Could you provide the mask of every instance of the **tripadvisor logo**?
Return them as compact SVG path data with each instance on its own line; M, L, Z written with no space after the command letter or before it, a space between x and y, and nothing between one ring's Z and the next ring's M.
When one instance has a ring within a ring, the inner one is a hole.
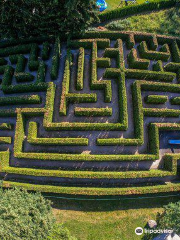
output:
M143 228L139 227L138 226L135 230L136 235L142 235L143 233Z

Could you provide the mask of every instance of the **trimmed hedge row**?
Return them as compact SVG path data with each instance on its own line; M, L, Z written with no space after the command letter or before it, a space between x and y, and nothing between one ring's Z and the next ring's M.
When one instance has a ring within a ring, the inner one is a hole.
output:
M33 81L34 80L34 76L31 74L27 72L28 73L20 72L19 73L15 73L15 77L17 82L26 82Z
M179 117L180 115L180 110L169 109L165 109L149 108L144 108L144 110L143 111L145 116L158 117Z
M28 137L27 139L29 143L37 145L51 145L68 146L76 146L74 145L83 146L88 146L88 138L37 138L37 123L35 122L30 122L29 125L28 133Z
M17 56L17 63L15 71L15 73L19 73L24 72L26 64L26 58L22 55L18 55L19 56L16 55L14 56Z
M42 50L42 60L46 61L47 60L49 59L50 55L50 43L46 41L46 42L43 43Z
M91 49L93 43L97 43L97 47L102 49L110 47L110 41L109 39L101 38L97 38L97 36L93 39L87 39L73 40L68 43L68 47L78 48L82 47L86 49ZM83 37L86 37L86 33L85 36Z
M46 70L46 65L43 61L39 63L39 66L37 74L36 83L36 84L45 82Z
M168 100L168 96L156 95L147 95L149 96L145 97L145 102L151 104L163 104L167 102Z
M112 108L84 108L76 107L74 111L76 117L77 116L89 116L87 117L94 116L112 116Z
M132 77L132 79L153 80L155 79L156 81L158 80L166 82L171 82L176 78L176 74L175 73L163 72L155 72L147 70L130 69L126 69L125 71L126 77L131 79Z
M26 84L12 85L8 86L6 85L4 86L3 84L2 89L4 93L16 93L33 92L37 92L46 91L48 84L46 83L41 83L35 84L37 83L33 83L31 84Z
M145 69L145 70L149 68L150 62L149 60L141 59L140 60L137 56L137 53L136 49L132 49L129 53L127 58L129 65L130 68L137 69Z
M29 95L31 96L23 95L25 96L11 97L0 97L0 104L1 106L8 105L24 104L37 104L41 103L41 99L40 96L36 95Z
M31 45L31 47L29 59L28 66L30 70L31 71L35 71L37 70L39 66L38 55L39 49L38 44L34 43Z
M151 60L157 60L168 61L168 60L170 57L171 56L168 45L166 44L162 46L159 52L155 51L148 50L147 45L145 41L142 41L138 47L140 56L143 58Z
M6 57L10 55L22 54L26 54L30 52L32 44L26 44L22 45L19 45L11 47L1 48L0 49L0 57Z
M11 130L12 129L12 125L8 123L1 123L0 126L0 130Z
M11 137L0 137L0 144L11 144Z
M79 50L78 62L77 77L76 89L78 90L82 90L83 88L84 71L84 61L85 53L84 48L81 47Z
M132 15L141 13L147 11L159 10L169 8L175 6L178 1L179 0L157 0L159 1L154 1L147 4L147 3L140 4L129 6L124 7L122 8L118 8L114 10L109 11L105 11L105 12L100 14L99 17L101 21L101 22L111 20L113 19L126 17Z
M174 42L171 44L171 50L172 58L173 62L180 63L180 50L178 46L176 41L172 41Z
M166 164L169 169L168 171L159 169L154 170L138 171L121 171L123 172L106 171L100 172L102 171L80 171L74 170L76 171L69 170L71 171L63 170L55 170L27 168L22 168L10 167L9 165L9 161L8 156L2 160L1 164L2 168L1 171L16 174L25 175L40 176L65 178L88 179L128 179L147 178L162 177L171 176L175 175L176 170L171 170L174 169L178 166L177 165L174 160L168 158L165 160ZM174 162L173 164L171 163Z
M60 40L58 37L55 42L54 47L52 59L52 63L50 72L51 78L52 80L56 80L58 76L59 70L60 54L61 54L60 45Z
M159 60L154 64L153 65L153 71L163 72L164 70L163 69L163 65L161 60Z
M131 195L150 194L172 192L179 192L180 190L180 184L176 183L173 184L171 183L163 185L150 186L122 188L105 188L107 187L102 188L96 187L97 188L89 187L63 187L65 186L40 185L25 183L13 182L7 181L3 181L3 187L7 188L12 187L18 187L33 191L50 192L62 194L78 195L93 196L116 196Z
M171 98L170 101L171 104L174 105L180 105L180 97L174 97L176 98Z

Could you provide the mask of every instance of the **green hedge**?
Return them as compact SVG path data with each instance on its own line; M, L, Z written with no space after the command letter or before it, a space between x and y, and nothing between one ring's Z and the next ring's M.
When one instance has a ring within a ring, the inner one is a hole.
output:
M74 113L75 111L75 115L78 116L89 116L87 117L94 116L112 116L112 108L82 108L76 107Z
M12 130L13 127L14 126L8 123L1 123L0 126L0 130Z
M27 139L29 143L37 145L53 145L72 146L76 145L81 146L88 146L88 138L37 138L37 123L35 122L30 122L29 124L28 135L28 139Z
M42 60L46 61L47 60L49 59L50 55L50 43L46 41L46 42L43 43L42 50Z
M137 69L145 69L145 70L149 68L150 62L149 60L141 59L137 57L137 53L136 49L132 49L129 53L127 58L129 65L130 68Z
M78 62L77 77L76 89L78 90L82 90L83 88L84 72L84 61L85 53L84 48L81 47L79 50Z
M170 103L173 105L180 105L180 97L175 97L170 99Z
M19 73L24 72L26 64L26 59L23 55L19 55L17 56L16 54L17 58L17 63L15 71L15 73Z
M142 41L138 47L140 56L143 58L151 60L157 60L168 61L168 60L170 57L171 56L168 45L167 44L163 45L161 49L159 50L161 51L154 51L148 50L147 45L145 41Z
M163 65L161 60L158 60L157 62L153 64L153 71L163 72L164 70L163 69Z
M42 185L38 185L26 183L22 183L14 182L3 181L3 187L18 187L25 188L25 189L33 191L50 192L62 194L79 195L86 195L90 196L91 195L102 196L129 195L152 194L172 192L179 192L180 190L180 184L171 183L163 185L148 186L123 188L110 188L102 187L103 188L96 187L98 188L90 187L66 187L62 186Z
M41 103L41 98L37 95L32 95L28 96L26 94L25 96L9 97L0 97L0 104L1 106L5 105L9 105L24 104L37 104Z
M180 63L180 52L177 42L176 43L175 39L171 45L171 49L172 57L173 62Z
M156 95L147 95L149 96L145 97L145 102L151 104L163 104L167 102L168 100L168 96Z
M131 69L126 69L125 71L126 77L132 79L130 78L137 79L152 80L156 79L156 81L159 80L163 82L171 82L176 78L176 74L175 73L163 72L155 72L147 70Z
M10 55L22 54L26 54L30 52L31 48L31 44L26 44L22 45L19 45L11 47L0 48L0 57L6 57Z
M31 48L30 53L28 66L31 72L32 71L36 71L38 69L39 65L38 57L39 49L38 44L34 43L31 45Z
M44 62L40 62L37 74L36 84L45 82L46 70L46 64Z
M60 40L58 37L55 42L54 47L52 59L52 64L50 72L51 78L52 80L56 80L58 76L59 69L60 55Z
M19 73L15 73L15 77L17 82L26 82L33 81L34 80L34 76L31 74L27 72L28 73L24 73L20 72Z

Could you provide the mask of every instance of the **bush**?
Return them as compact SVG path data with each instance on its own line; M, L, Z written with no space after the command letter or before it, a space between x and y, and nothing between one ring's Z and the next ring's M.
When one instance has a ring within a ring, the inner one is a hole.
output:
M50 205L50 201L46 200L42 197L40 193L28 193L28 191L16 189L3 191L1 188L0 193L0 226L1 224L0 233L0 239L3 240L20 240L18 239L25 240L45 240L47 237L54 223L54 219Z
M76 238L72 237L70 234L69 230L62 225L56 224L51 231L51 232L48 238L46 239L49 240L76 240Z
M145 102L151 104L163 104L167 102L168 100L168 96L154 95L147 95L149 96L145 97Z

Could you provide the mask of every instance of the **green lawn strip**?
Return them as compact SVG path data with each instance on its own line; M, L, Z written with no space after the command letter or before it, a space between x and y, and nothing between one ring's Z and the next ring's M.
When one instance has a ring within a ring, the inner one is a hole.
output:
M138 31L152 33L168 35L180 36L180 9L173 7L173 8L156 12L152 12L140 15L129 17L123 20L120 20L114 21L110 23L105 26L106 27L110 30L115 30L124 31L122 30L129 31Z

